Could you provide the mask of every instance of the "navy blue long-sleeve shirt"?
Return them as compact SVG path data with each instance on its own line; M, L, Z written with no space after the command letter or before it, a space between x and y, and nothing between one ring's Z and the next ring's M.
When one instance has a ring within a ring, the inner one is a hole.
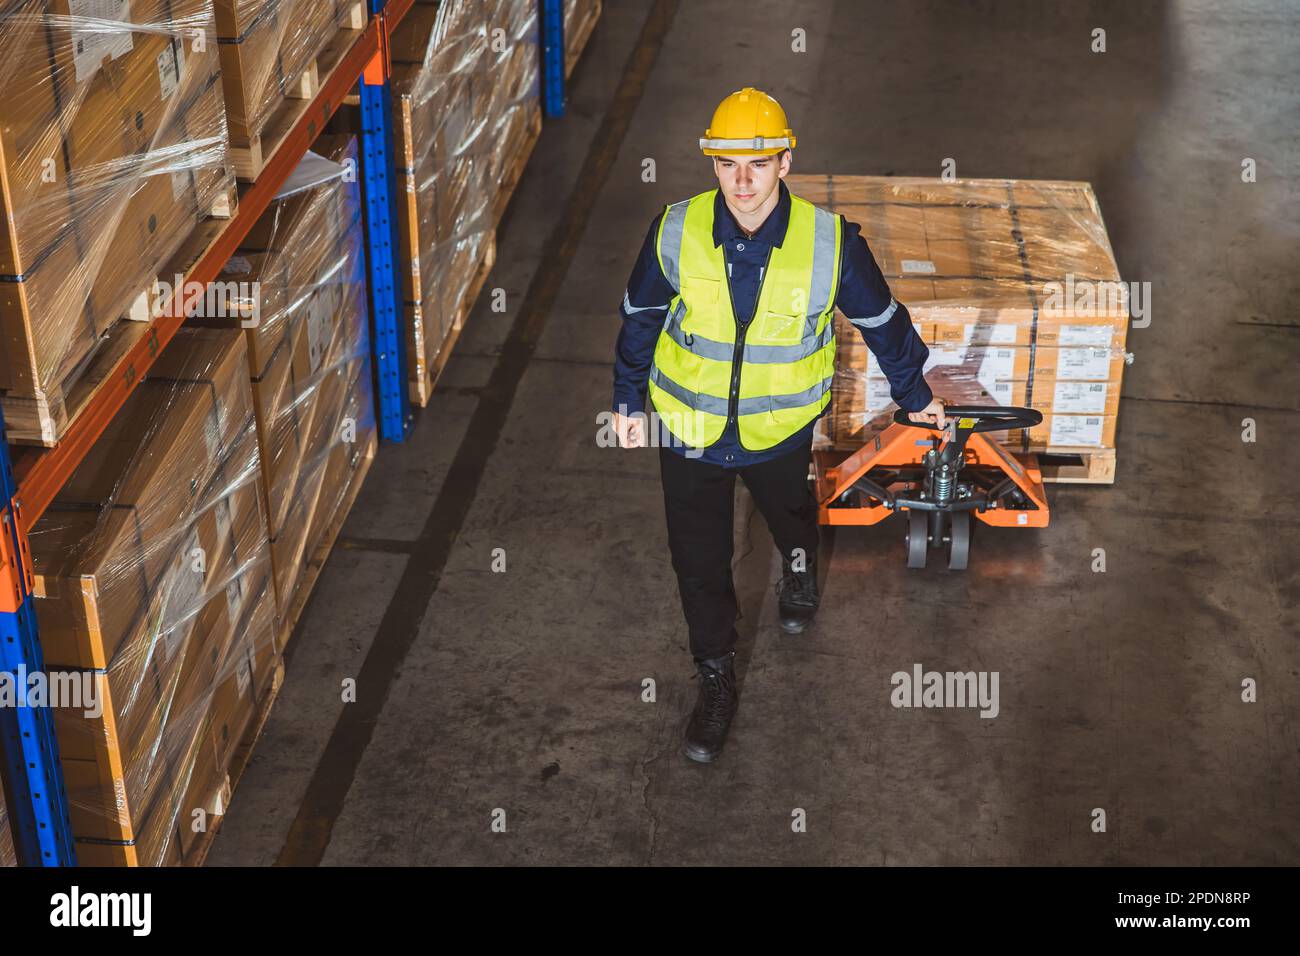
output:
M915 331L905 305L895 301L857 224L844 220L840 284L835 305L858 329L890 382L892 399L905 411L916 411L928 406L933 397L921 371L930 352ZM655 346L666 318L669 305L677 293L662 272L656 251L656 238L662 211L652 222L628 282L621 308L622 326L617 340L614 371L613 410L629 414L645 412L645 392ZM760 288L761 272L772 246L783 240L788 226L791 204L789 189L782 180L778 205L751 238L740 228L719 189L715 201L714 242L723 246L737 322L745 324L752 320ZM732 469L776 457L809 440L817 419L772 448L752 452L740 446L737 424L729 422L719 440L703 449L690 449L665 435L659 440L680 453Z

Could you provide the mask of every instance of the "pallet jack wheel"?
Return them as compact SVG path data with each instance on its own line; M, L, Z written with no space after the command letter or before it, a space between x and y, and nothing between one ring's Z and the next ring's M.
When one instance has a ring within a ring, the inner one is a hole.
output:
M951 540L949 566L949 570L966 570L968 562L971 532L970 511L956 511L951 514L950 535Z
M908 568L922 569L926 566L929 532L927 516L925 512L916 510L909 510L907 540L908 555L907 564Z

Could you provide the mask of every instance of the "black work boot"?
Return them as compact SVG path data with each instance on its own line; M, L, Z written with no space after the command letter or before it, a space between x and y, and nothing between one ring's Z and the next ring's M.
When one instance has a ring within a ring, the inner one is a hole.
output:
M791 561L783 559L784 574L776 589L778 597L780 626L787 633L795 634L803 632L814 619L819 602L819 595L817 583L817 569L815 557L806 559L806 571L793 571Z
M721 657L698 662L699 691L695 707L685 732L684 752L687 757L698 762L712 762L721 754L729 726L737 708L738 702L733 651Z

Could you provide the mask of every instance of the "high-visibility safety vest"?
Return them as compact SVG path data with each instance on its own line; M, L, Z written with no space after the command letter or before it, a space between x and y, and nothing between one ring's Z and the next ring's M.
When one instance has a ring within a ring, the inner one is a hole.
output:
M723 248L714 244L713 229L716 189L666 207L657 236L657 253L663 273L676 291L655 348L649 379L649 395L656 413L674 437L691 447L704 448L719 440L730 419L737 419L740 445L751 452L773 447L815 418L829 403L835 356L833 315L840 282L841 218L792 194L788 228L780 247L773 247L761 278L753 320L742 330L734 313Z

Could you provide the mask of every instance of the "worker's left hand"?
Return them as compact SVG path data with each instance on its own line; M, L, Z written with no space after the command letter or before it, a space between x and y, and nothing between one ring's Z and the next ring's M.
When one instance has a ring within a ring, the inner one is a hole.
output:
M936 396L925 408L909 413L909 417L912 421L920 423L931 423L940 428L944 427L946 422L944 401Z

